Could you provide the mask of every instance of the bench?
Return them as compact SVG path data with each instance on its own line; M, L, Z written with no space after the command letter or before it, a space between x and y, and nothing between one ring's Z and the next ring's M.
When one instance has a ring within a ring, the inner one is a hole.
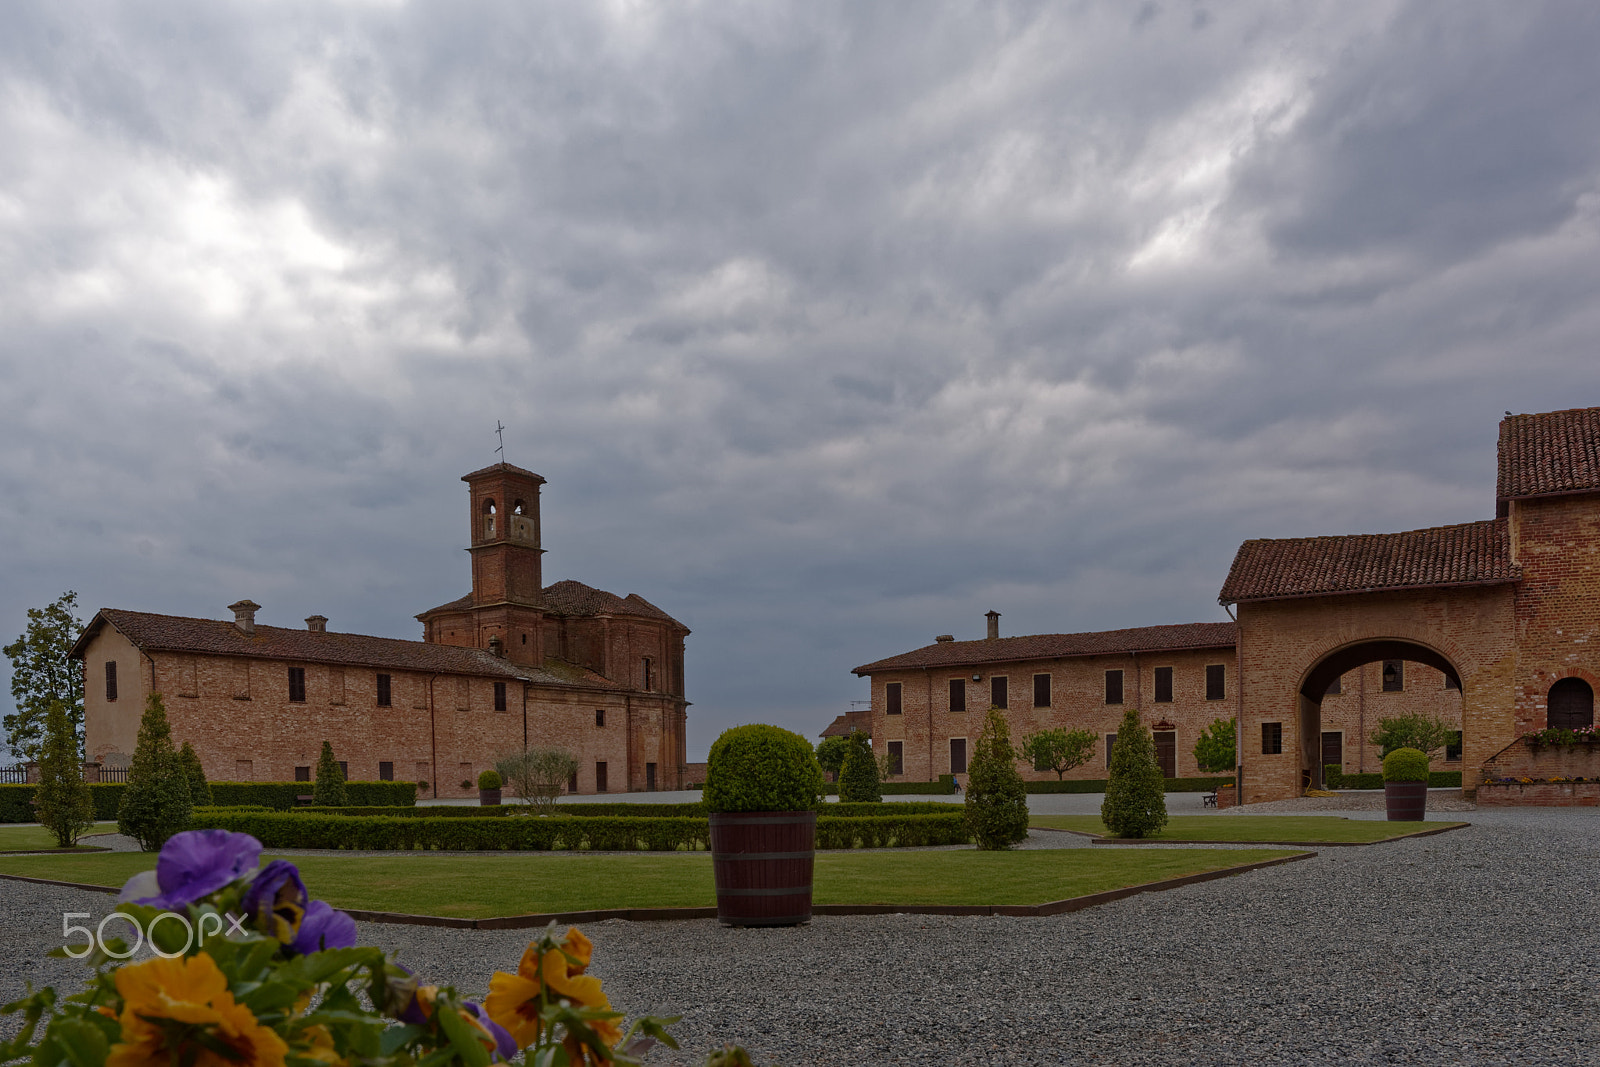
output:
M313 794L304 794L300 795L297 795L295 799L297 804L307 805L311 804L314 798Z
M1217 792L1210 792L1203 794L1203 806L1213 808L1217 806Z

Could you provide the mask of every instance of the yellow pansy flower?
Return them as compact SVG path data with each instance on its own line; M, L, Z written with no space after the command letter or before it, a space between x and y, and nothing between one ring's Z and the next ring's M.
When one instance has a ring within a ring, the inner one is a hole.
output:
M492 1020L507 1030L522 1049L538 1042L541 1028L539 997L546 988L551 997L564 999L578 1006L610 1010L609 1000L602 990L600 979L582 974L592 958L592 944L577 928L570 928L560 948L547 950L541 956L538 941L530 943L523 955L515 975L497 971L491 978L489 995L485 998L484 1007ZM619 1016L615 1019L594 1020L590 1025L609 1046L621 1039Z
M116 972L115 983L125 1005L120 1016L121 1041L112 1047L105 1067L166 1067L177 1062L193 1067L282 1067L287 1047L277 1033L259 1024L249 1009L235 1002L226 979L209 955L203 954L185 958L156 958L140 964L123 967ZM229 1050L225 1056L214 1049L218 1044Z

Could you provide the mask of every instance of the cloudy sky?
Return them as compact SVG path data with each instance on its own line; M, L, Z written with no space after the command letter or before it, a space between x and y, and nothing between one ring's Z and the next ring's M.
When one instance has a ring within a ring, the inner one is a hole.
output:
M499 419L510 461L543 473L546 574L647 597L689 625L690 758L731 723L771 720L812 735L867 690L849 669L949 633L976 638L991 607L1008 635L1225 618L1215 596L1241 539L1407 529L1492 516L1496 424L1501 414L1600 404L1600 7L1566 3L647 3L5 3L0 20L0 637L21 632L26 610L72 587L86 604L220 618L242 596L281 626L321 612L335 629L417 638L415 613L467 591L465 472L493 461Z

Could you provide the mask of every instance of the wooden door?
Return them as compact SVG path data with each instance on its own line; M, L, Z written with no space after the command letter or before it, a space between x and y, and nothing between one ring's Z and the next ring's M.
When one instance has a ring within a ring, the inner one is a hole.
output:
M1157 761L1165 778L1175 778L1176 731L1156 731L1153 735Z
M1342 769L1343 760L1342 749L1343 732L1333 731L1326 731L1321 733L1321 766L1337 765Z
M1558 681L1550 688L1548 696L1548 725L1553 728L1574 729L1594 725L1593 705L1594 701L1593 689L1580 678L1566 678Z

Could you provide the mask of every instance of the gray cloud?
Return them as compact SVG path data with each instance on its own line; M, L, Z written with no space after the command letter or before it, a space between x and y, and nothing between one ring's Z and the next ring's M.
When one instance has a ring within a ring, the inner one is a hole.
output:
M339 628L415 637L411 615L466 589L460 473L489 461L495 419L507 421L509 458L546 475L547 573L649 597L690 624L691 752L732 722L774 718L810 734L864 690L848 668L950 631L972 637L991 606L1014 633L1220 618L1214 595L1242 538L1411 528L1490 515L1498 414L1599 403L1594 292L1600 274L1596 16L1562 5L1456 10L1421 4L873 5L169 4L6 5L0 23L0 399L4 400L0 533L9 549L0 621L74 586L89 604L208 615L247 594L278 624L321 611Z

